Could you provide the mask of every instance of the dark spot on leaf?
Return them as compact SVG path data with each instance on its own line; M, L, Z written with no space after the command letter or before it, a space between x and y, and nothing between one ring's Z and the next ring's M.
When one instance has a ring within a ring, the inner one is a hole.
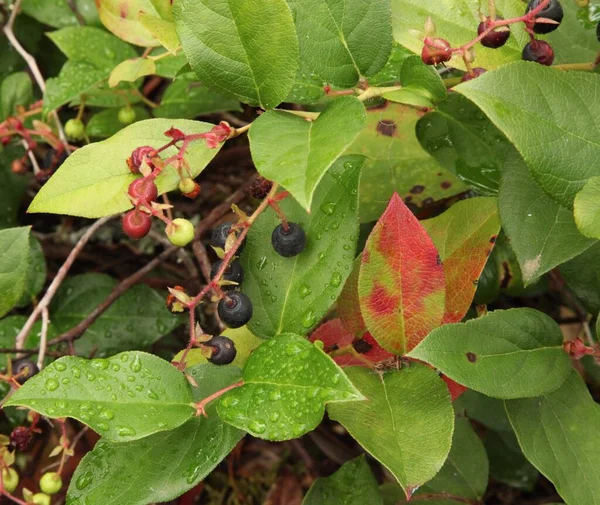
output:
M120 17L123 18L127 18L129 7L128 9L128 4L125 2L123 2L120 7Z
M352 343L354 350L360 354L364 354L368 352L372 349L373 346L369 343L363 339L355 339Z
M385 136L393 136L397 128L396 123L391 120L380 120L377 125L377 131L381 134Z
M504 274L500 285L501 289L506 289L509 285L513 277L510 268L508 261L503 261L502 264Z
M430 197L423 200L423 206L428 206L433 204L434 203L434 199Z
M473 285L477 286L479 283L479 279L476 279L472 281L473 283Z
M440 186L441 186L442 189L449 189L452 185L453 184L449 181L443 181Z
M490 243L494 244L495 243L497 239L497 235L495 235L490 238Z
M416 185L412 187L409 192L416 195L417 194L421 194L425 190L425 186L421 185Z
M440 172L436 174L438 175L436 176L442 176L442 173Z
M477 355L471 352L467 352L469 353L466 353L467 360L471 363L475 363L477 359Z

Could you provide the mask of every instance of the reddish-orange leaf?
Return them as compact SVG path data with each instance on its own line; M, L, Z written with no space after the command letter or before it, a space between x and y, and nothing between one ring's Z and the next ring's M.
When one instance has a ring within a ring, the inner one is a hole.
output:
M406 206L398 195L394 194L386 210L372 231L363 253L358 289L362 315L369 331L384 349L395 354L405 354L413 348L432 330L440 325L444 314L445 298L445 279L441 261L433 242L423 227Z
M443 323L460 322L468 311L476 291L477 283L491 252L500 229L500 222L497 209L497 199L480 197L458 202L440 216L422 222L437 248L443 263L446 280L446 305Z
M468 390L468 388L456 382L445 375L441 375L441 377L446 383L451 396L452 401L454 401L458 398Z
M354 264L353 269L350 275L347 279L343 289L338 299L337 306L337 311L340 318L347 330L356 337L362 336L366 331L366 326L361 313L359 297L358 296L358 282L361 263L360 258L357 258Z

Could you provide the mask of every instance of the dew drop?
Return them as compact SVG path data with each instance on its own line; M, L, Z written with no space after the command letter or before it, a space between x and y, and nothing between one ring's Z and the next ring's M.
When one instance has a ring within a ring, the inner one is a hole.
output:
M310 295L312 292L312 290L308 285L304 284L300 287L299 292L300 298L303 299Z
M89 486L93 481L93 477L91 473L90 472L86 472L77 478L75 485L78 490L82 490Z
M330 283L332 286L337 287L341 285L342 281L342 277L340 273L336 271L336 272L333 273L331 278Z
M64 363L56 362L54 365L57 371L61 372L65 371L67 367L66 366Z
M316 317L313 311L309 310L304 316L302 320L303 327L306 328L311 328L316 322Z
M258 270L261 271L266 266L267 262L267 258L268 257L264 256L260 258L256 265Z
M45 385L46 390L51 392L54 391L59 388L59 382L55 379L51 378L46 380Z
M103 410L99 415L100 419L105 420L110 420L114 419L115 415L113 411L109 410Z
M248 426L250 431L255 432L253 433L261 434L265 432L266 430L266 426L262 421L256 420L252 420L249 424Z
M105 370L109 367L109 363L108 360L104 359L95 359L91 361L91 366L97 370Z
M142 368L142 364L138 354L134 358L130 365L131 372L138 373L140 372Z
M136 432L133 428L129 427L119 427L117 432L119 436L123 437L130 436L135 436Z
M330 203L324 203L320 208L324 213L328 215L332 215L335 213L336 207L336 203L332 202L328 202Z

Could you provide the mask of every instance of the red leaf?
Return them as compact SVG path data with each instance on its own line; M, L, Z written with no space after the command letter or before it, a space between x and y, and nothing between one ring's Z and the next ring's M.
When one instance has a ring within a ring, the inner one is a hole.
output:
M441 377L446 383L451 396L452 401L454 401L458 398L465 392L469 389L468 388L456 382L450 378L442 374Z
M395 192L386 210L372 231L365 248L359 278L359 296L362 315L369 331L382 347L395 354L403 354L409 352L432 330L441 324L444 312L445 296L445 277L438 253L432 241L425 230Z

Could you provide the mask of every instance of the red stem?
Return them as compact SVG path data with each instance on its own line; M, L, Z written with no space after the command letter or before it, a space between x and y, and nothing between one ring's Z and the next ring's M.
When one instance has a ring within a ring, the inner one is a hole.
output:
M238 387L240 387L245 383L242 381L238 381L240 382L235 383L220 390L205 398L201 401L195 404L196 410L196 416L204 415L204 417L208 417L205 410L206 406L212 401L218 398L227 392Z

